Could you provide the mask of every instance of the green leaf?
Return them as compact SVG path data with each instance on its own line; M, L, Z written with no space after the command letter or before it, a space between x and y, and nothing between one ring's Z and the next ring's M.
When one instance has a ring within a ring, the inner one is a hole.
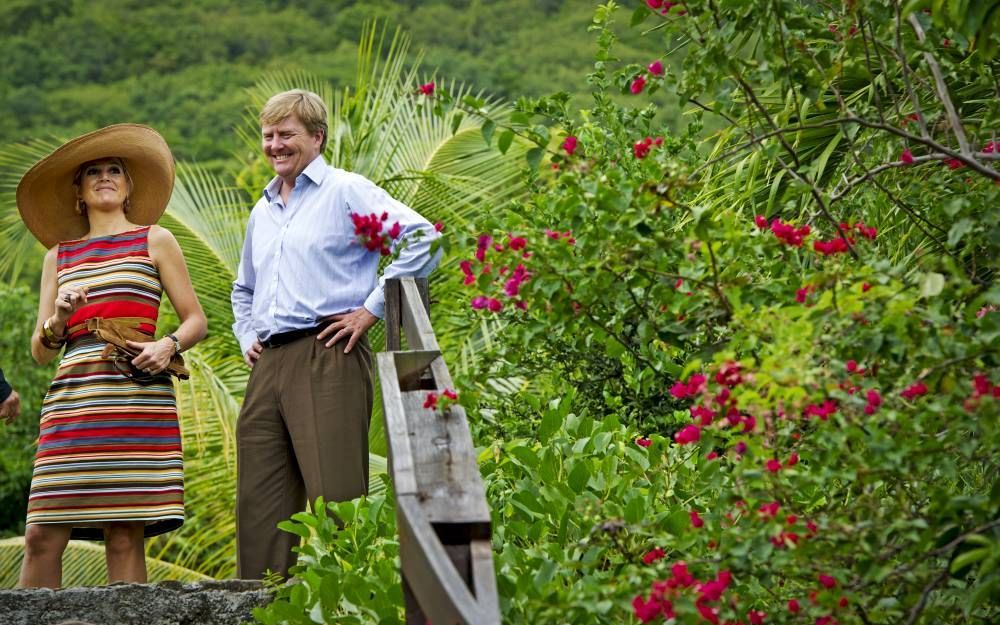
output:
M457 112L452 119L451 126L451 134L453 135L457 132L460 125L464 118L464 113L460 112Z
M545 412L543 416L542 421L538 429L537 436L540 442L544 443L548 442L555 433L558 432L563 422L563 415L557 410L553 409Z
M486 120L483 124L481 129L483 137L487 145L490 145L494 131L496 127L495 123L491 120Z
M638 523L645 517L645 506L646 502L644 497L640 495L634 495L626 504L624 515L626 522L634 524Z
M921 297L928 298L939 295L943 290L945 283L945 279L942 274L934 272L927 272L922 277L920 281L920 289Z
M631 17L630 24L631 27L636 27L648 18L651 13L645 5L641 5L635 9Z
M509 148L514 138L514 132L510 130L507 130L501 134L498 139L498 148L501 153L505 155Z
M590 478L590 471L589 462L584 459L578 461L572 469L568 478L568 483L571 489L578 493L582 492Z
M953 224L948 235L948 245L953 246L959 242L974 226L974 222L967 218L962 218Z
M545 151L540 147L536 147L527 151L525 157L530 168L534 170L538 169Z

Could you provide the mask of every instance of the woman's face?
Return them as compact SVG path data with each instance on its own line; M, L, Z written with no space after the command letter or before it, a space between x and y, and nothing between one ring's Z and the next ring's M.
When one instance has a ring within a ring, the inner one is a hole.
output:
M122 160L115 158L108 158L85 163L81 168L78 195L86 204L88 210L108 210L121 209L130 191L130 184Z

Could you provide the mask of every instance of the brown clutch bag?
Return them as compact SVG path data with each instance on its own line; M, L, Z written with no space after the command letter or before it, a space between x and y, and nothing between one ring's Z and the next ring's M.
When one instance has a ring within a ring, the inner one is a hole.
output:
M86 328L100 340L106 343L101 356L113 360L117 369L125 376L141 384L150 384L157 378L138 369L131 363L132 359L139 354L139 350L129 347L125 341L148 342L152 340L150 336L141 332L126 319L118 318L105 318L95 317L87 320ZM189 373L180 354L175 354L164 372L183 380L189 378Z

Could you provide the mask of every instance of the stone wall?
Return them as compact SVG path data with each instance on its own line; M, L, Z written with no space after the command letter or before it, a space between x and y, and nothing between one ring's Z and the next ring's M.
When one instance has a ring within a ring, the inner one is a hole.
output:
M178 582L163 582L156 584L118 584L101 587L71 588L54 591L46 589L0 590L0 625L239 625L252 619L252 608L268 604L272 596L257 581L229 580L185 584Z

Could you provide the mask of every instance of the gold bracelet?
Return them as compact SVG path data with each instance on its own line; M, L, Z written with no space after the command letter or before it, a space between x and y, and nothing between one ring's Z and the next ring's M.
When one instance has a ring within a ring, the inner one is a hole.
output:
M43 324L41 338L44 345L51 349L57 349L66 342L69 336L65 335L61 336L55 334L50 325L50 320L46 319Z

